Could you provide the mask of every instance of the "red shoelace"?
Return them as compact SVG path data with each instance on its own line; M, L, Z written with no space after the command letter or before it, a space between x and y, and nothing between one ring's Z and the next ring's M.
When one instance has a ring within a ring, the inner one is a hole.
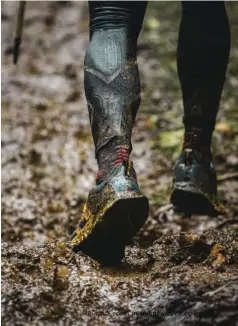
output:
M129 151L128 146L124 145L120 145L116 146L116 154L114 158L110 163L110 167L111 169L114 168L119 165L123 163L124 161L128 161L129 159ZM96 178L96 182L99 182L99 180L103 175L103 173L100 169L97 173Z
M184 139L183 147L183 151L191 149L192 151L192 149L196 150L200 152L210 161L211 161L212 157L210 150L210 148L203 145L202 142L203 130L199 128L192 128L192 130L190 131L185 132Z

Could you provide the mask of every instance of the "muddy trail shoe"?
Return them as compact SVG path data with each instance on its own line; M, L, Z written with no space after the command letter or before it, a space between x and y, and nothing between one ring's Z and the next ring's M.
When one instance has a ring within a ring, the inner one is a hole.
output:
M198 145L199 133L198 132L187 134L187 141L189 135L190 142L185 142L183 150L175 166L171 198L171 202L174 206L175 211L189 216L192 214L207 215L214 216L221 212L221 208L217 200L217 187L216 172L211 160L211 156L210 151L207 156L201 149L200 151Z
M143 225L147 219L149 210L148 199L141 194L136 178L136 173L130 160L125 160L120 164L113 168L107 178L91 189L81 217L78 225L72 236L72 243L74 252L81 251L99 262L106 265L115 265L120 263L124 255L125 246Z

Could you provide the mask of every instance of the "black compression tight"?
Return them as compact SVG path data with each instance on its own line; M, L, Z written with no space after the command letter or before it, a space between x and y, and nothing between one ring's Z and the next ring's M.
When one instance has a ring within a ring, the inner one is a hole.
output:
M86 52L85 61L85 92L88 104L90 120L96 151L96 156L99 162L99 166L105 166L104 162L108 147L112 149L109 156L113 155L113 148L120 146L124 146L130 153L131 149L131 133L136 114L140 104L140 83L136 57L137 40L142 25L146 7L146 2L103 1L101 2L89 2L90 16L90 43ZM102 151L106 147L106 152Z
M147 1L89 1L90 23L90 42L85 59L85 91L89 106L90 119L96 147L96 151L115 138L131 147L130 141L126 140L130 137L133 122L140 103L140 87L138 70L136 62L136 54L137 40L142 27ZM209 144L214 126L226 73L230 46L230 38L229 25L226 13L224 2L204 1L200 2L190 1L182 1L182 13L177 52L177 60L178 74L181 85L184 108L184 123L187 130L191 127L202 127L206 132ZM122 122L126 116L127 123Z
M179 37L177 52L177 61L178 73L181 85L184 107L184 124L187 129L194 126L201 127L206 131L208 146L210 145L211 138L214 127L226 73L229 56L230 46L230 34L229 25L224 2L220 1L203 1L199 2L191 1L184 1L182 4L182 18L180 26Z

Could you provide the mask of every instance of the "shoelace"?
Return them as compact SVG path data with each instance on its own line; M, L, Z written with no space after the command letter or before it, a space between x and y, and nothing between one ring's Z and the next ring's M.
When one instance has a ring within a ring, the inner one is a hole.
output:
M206 157L208 161L211 161L212 159L212 155L209 148L205 147L202 143L202 138L203 130L200 128L194 128L190 131L185 133L183 147L183 151L187 152L186 153L186 164L189 165L190 165L191 161L191 156L192 150L196 150L200 152Z
M132 163L131 162L129 159L129 150L127 146L125 145L120 145L116 146L116 154L114 158L110 163L110 169L112 169L124 163L126 164L126 174L129 175L130 173ZM103 171L101 170L99 170L96 175L96 183L100 183L100 182L103 177Z
M188 149L195 149L200 151L201 149L201 143L202 129L197 128L193 128L191 132L185 132L183 148L183 150Z
M113 168L122 163L123 161L128 160L129 160L129 156L128 147L123 145L119 146L116 147L117 154L116 159L115 161L111 163L111 167Z

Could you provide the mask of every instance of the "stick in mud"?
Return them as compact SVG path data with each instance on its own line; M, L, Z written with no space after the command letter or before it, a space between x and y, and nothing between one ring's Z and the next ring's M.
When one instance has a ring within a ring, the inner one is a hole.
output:
M16 26L15 33L13 51L13 63L16 64L18 59L19 53L20 48L22 31L23 27L24 17L25 7L26 1L20 1L18 10Z

